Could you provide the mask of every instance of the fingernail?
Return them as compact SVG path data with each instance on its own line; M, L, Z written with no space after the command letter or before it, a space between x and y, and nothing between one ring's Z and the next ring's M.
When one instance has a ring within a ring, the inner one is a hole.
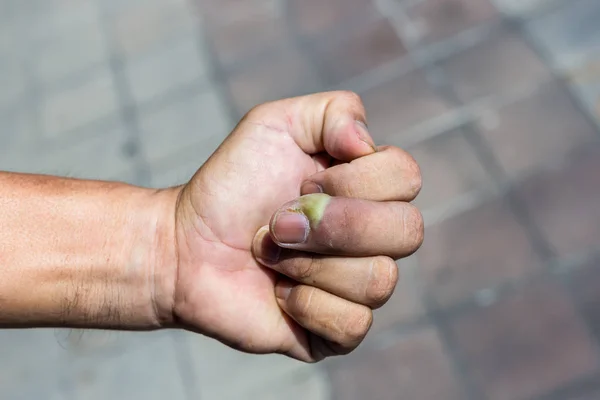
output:
M275 296L281 300L287 300L293 288L293 286L288 282L283 281L278 283L277 284L275 288Z
M377 153L377 149L375 144L369 133L368 129L365 123L361 121L356 121L357 131L360 140L364 142L368 145Z
M269 228L265 227L260 230L256 237L253 247L254 254L255 258L263 264L268 266L275 264L279 261L282 249L273 241L269 232Z
M303 243L307 240L310 227L309 226L309 222L307 218L304 214L297 212L283 211L275 217L273 225L273 233L278 243L285 244L298 244Z
M307 181L302 185L301 189L301 193L302 195L315 194L324 193L324 192L323 188L319 185L313 182Z

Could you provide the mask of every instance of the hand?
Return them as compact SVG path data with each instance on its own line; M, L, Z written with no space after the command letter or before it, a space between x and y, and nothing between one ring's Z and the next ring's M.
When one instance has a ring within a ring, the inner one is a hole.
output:
M358 96L345 92L330 92L263 104L250 112L179 194L176 211L177 268L174 290L174 318L184 327L215 338L234 348L250 353L280 353L307 362L319 361L325 357L349 353L361 343L372 323L372 310L383 305L393 293L399 275L394 260L410 255L420 247L423 239L423 224L420 212L409 203L418 194L421 184L419 169L412 157L396 147L375 147L365 125L365 110Z

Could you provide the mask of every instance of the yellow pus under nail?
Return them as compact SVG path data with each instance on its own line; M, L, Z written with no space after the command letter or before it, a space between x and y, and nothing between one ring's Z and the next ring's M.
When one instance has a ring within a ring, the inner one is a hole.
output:
M297 202L298 207L290 209L289 211L302 213L310 220L311 227L316 228L322 220L327 206L331 200L331 196L324 194L311 194L300 197Z

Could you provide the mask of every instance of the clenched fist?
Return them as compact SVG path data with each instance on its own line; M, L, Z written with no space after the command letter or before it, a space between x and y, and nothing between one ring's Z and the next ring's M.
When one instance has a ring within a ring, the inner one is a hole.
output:
M364 108L358 96L348 92L331 92L283 100L261 105L250 111L186 186L178 188L175 218L175 250L172 270L161 274L174 283L159 285L173 291L159 296L157 309L172 311L175 325L210 336L234 348L250 353L280 353L307 362L319 361L325 357L349 353L361 343L372 324L372 311L385 303L393 293L398 279L396 260L414 253L423 242L423 222L420 212L410 203L421 190L420 170L411 156L399 148L375 145L367 130Z

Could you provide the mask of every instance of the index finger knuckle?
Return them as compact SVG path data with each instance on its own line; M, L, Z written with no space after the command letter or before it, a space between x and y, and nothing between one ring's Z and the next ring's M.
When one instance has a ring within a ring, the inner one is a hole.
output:
M411 197L416 197L422 189L422 174L421 169L417 161L409 152L397 147L389 147L387 149L395 160L396 163L402 171L403 178L407 181Z
M421 191L423 186L423 182L421 169L417 161L413 156L406 152L407 161L406 162L406 168L408 172L409 179L408 180L411 191L411 196L416 197Z

